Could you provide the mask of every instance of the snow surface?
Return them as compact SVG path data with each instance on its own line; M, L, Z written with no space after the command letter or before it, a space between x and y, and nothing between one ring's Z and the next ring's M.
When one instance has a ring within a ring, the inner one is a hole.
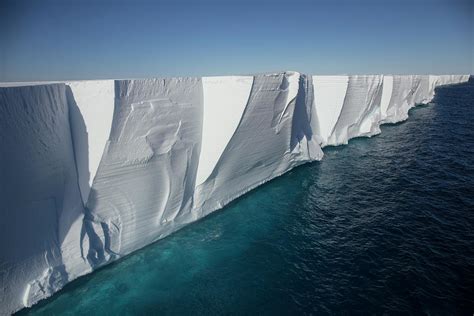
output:
M0 314L9 314L51 295L72 280L147 245L220 208L244 193L300 164L323 158L322 146L346 144L351 138L380 134L380 124L398 122L407 119L409 109L419 103L430 102L437 86L468 81L469 75L415 75L307 76L294 71L253 76L83 81L60 83L0 83L0 109L2 185L0 191L3 207L0 213Z

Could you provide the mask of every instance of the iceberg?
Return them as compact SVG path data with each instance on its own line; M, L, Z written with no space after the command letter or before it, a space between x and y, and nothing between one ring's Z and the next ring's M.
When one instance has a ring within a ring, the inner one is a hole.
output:
M57 82L0 83L0 107L2 184L0 193L3 205L0 215L0 314L10 314L50 296L75 279L166 236L222 207L243 194L301 164L323 159L323 147L345 144L354 137L369 137L380 133L380 124L400 122L408 118L408 110L418 104L431 102L438 86L469 81L469 75L362 75L314 76L288 71L261 75L193 78L157 78L126 80L104 80Z

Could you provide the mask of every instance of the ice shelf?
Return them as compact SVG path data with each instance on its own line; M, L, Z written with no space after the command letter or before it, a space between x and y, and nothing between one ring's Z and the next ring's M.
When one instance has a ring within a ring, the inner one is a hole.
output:
M394 123L408 119L408 110L418 104L431 102L437 86L465 82L470 75L371 75L311 76L290 71L263 75L192 78L157 78L133 80L107 80L35 83L0 83L0 109L2 185L0 192L3 206L0 212L0 314L7 315L48 297L76 278L145 246L222 207L237 197L301 164L322 159L324 147L345 144L352 138L379 134L382 123Z

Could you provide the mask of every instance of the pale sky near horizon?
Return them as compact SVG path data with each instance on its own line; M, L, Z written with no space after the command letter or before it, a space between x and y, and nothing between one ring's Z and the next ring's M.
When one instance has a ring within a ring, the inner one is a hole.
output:
M89 1L66 0L44 1L27 0L11 1L0 0L0 81L64 80L72 79L125 78L244 74L291 70L312 74L369 74L373 73L412 74L473 73L474 1L468 0L405 0L393 1L357 0L283 1L262 0L144 1L113 1L109 0Z

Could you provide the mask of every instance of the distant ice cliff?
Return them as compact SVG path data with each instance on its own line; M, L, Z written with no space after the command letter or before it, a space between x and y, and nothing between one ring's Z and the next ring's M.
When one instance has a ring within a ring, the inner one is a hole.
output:
M407 119L409 109L417 104L430 102L437 86L465 82L469 75L432 76L395 76L373 75L341 76L308 76L293 71L265 75L192 78L80 81L61 83L0 84L1 169L0 254L0 314L9 314L49 296L74 279L116 259L135 251L220 208L241 195L300 164L322 159L324 146L346 144L350 138L379 134L382 123L394 123Z

